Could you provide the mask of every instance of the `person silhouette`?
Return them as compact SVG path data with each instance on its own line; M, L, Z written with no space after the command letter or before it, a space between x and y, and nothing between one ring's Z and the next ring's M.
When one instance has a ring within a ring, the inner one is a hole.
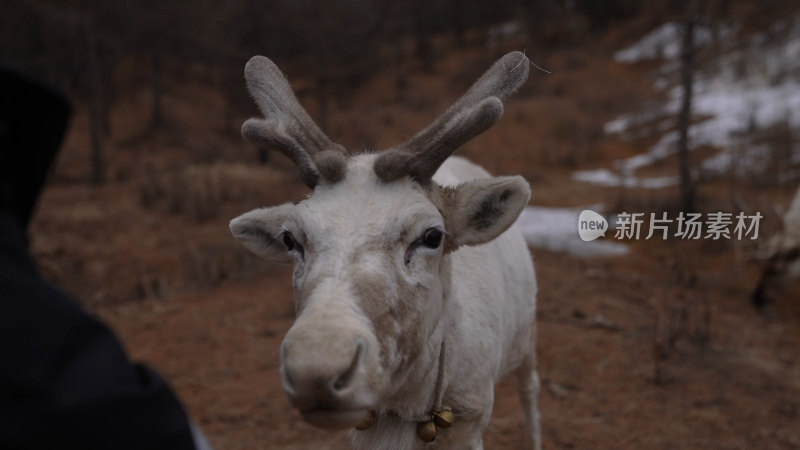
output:
M111 329L81 308L77 302L41 278L28 249L27 229L50 166L57 152L71 113L70 103L63 94L6 67L0 67L0 449L137 449L202 450L211 449L201 432L192 425L178 399L159 375L145 365L131 363Z

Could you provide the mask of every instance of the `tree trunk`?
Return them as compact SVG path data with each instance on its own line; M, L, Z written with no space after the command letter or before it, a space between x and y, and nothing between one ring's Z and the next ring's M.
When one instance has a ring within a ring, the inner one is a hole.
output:
M414 26L414 42L415 56L422 64L422 69L427 72L433 72L433 59L434 55L432 37L432 19L430 15L429 6L427 2L423 0L419 0L415 9Z
M100 97L102 102L100 106L100 112L103 136L105 138L110 138L112 134L111 117L110 113L113 96L111 83L109 82L108 84L102 83L101 90L102 95ZM98 76L101 80L105 80L107 78L103 71L104 70L102 66L98 66Z
M328 81L324 71L327 70L327 65L322 67L323 75L317 76L317 97L319 113L319 126L323 133L328 134L328 99L327 95L328 91Z
M459 48L464 48L466 45L466 29L465 18L466 4L465 0L456 0L453 2L452 17L452 25L455 36L456 44Z
M87 67L89 72L90 88L90 123L91 145L91 182L96 185L102 185L105 181L105 164L103 156L103 123L104 119L103 108L104 103L103 96L102 75L100 72L100 65L95 32L92 24L87 24L85 30L85 34L87 49Z
M150 131L153 132L162 128L164 124L163 108L162 104L163 92L159 59L154 53L151 53L150 58L151 104Z
M260 165L267 165L269 161L270 154L270 150L268 148L259 146L257 149L257 153L258 159Z
M678 148L680 179L680 193L683 212L693 212L695 208L695 186L692 177L691 164L689 152L689 137L688 133L691 120L695 51L694 47L695 9L693 1L689 8L689 12L684 23L681 63L682 103L678 122L679 136Z

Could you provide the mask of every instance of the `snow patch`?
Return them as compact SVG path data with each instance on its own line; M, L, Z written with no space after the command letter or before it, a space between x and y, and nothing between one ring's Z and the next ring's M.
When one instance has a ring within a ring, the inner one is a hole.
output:
M614 57L616 61L624 63L633 63L657 59L674 59L680 56L682 40L682 24L673 21L663 24L646 35L633 45L615 53ZM738 29L738 25L718 27L714 29L708 26L696 25L694 32L694 43L696 47L705 47L716 41L730 39Z
M778 125L794 130L800 127L800 14L772 25L769 30L757 34L745 41L736 37L737 26L721 26L714 30L708 27L697 27L695 44L699 47L718 44L718 52L713 58L704 59L695 76L693 107L693 116L705 118L689 127L689 150L711 146L721 151L699 163L701 172L712 176L732 172L740 176L762 172L770 164L771 148L755 140L757 132ZM658 58L665 58L655 83L656 87L667 91L667 98L664 102L625 114L605 124L604 133L620 135L623 139L638 139L661 136L653 146L641 154L615 161L613 171L605 169L575 172L573 179L598 185L644 188L660 188L678 183L677 177L638 178L634 174L638 170L677 153L678 132L674 130L680 107L682 89L677 83L680 66L677 60L680 52L681 32L679 24L671 21L657 28L630 47L616 53L615 60L628 63ZM789 160L800 162L800 147L794 142Z
M644 178L628 175L613 172L607 169L598 169L596 170L578 171L572 174L572 179L578 181L610 187L642 188L645 189L658 189L677 185L679 180L677 176L653 177Z
M596 205L585 208L554 208L531 206L525 208L520 215L516 223L522 232L529 245L557 252L563 252L579 257L618 256L627 254L630 250L626 244L600 239L588 242L581 240L577 233L578 227L578 216L583 209L592 209L596 211L602 209Z

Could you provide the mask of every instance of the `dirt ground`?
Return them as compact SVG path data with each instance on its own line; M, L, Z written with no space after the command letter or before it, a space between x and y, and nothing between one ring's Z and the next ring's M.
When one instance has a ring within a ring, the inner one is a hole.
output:
M255 165L252 149L222 131L224 120L212 114L223 102L210 86L188 85L172 89L167 112L174 122L169 132L132 141L143 125L130 117L147 110L146 93L133 92L114 110L113 128L129 135L107 140L110 180L102 189L85 185L88 162L86 118L79 112L33 227L33 247L45 275L75 295L116 330L134 359L147 362L163 373L218 450L346 448L344 435L317 430L303 423L284 398L278 376L278 347L293 318L290 271L249 257L229 236L226 221L247 209L302 198L305 193L288 161L276 155L266 167ZM634 243L629 256L587 259L532 248L539 282L538 343L544 447L548 449L800 449L800 290L792 288L775 302L770 318L757 313L747 302L757 276L757 267L746 259L747 249L728 243L650 241ZM536 61L554 74L533 73L527 87L509 104L499 126L459 151L498 174L523 174L532 182L534 205L583 205L603 202L611 208L625 206L656 212L676 192L625 192L579 184L568 177L574 169L599 167L614 159L641 151L641 145L604 138L601 124L650 95L646 68L624 68L608 61L613 46L600 39L591 49L550 52ZM414 133L462 91L473 76L479 74L500 51L470 50L442 59L435 75L410 72L406 92L396 93L391 73L371 81L345 103L335 104L330 133L352 148L389 146ZM522 416L512 379L498 384L492 421L484 436L486 449L517 449L522 441ZM728 184L705 185L701 192L708 205L727 205ZM747 198L785 201L793 187L746 191Z
M754 278L748 270L727 267L711 268L700 275L702 287L691 293L684 310L696 315L701 296L712 308L708 342L702 346L683 335L662 365L662 383L654 384L654 348L658 298L686 295L664 272L657 256L635 255L622 259L578 260L569 256L534 250L540 288L538 316L540 372L542 380L541 406L545 448L618 449L740 449L787 449L800 447L800 385L798 361L800 313L795 292L775 305L775 319L759 317L744 301ZM278 349L282 337L292 323L290 279L285 269L256 280L229 282L201 294L100 310L122 337L135 358L150 362L165 374L218 449L286 448L344 448L347 443L341 435L320 431L304 424L284 399L278 375ZM502 381L497 390L493 419L484 436L487 449L516 449L522 441L522 420L513 380Z

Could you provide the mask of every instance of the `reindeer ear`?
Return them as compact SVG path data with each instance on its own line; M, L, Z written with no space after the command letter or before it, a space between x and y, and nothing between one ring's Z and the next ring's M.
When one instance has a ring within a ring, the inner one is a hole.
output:
M287 203L276 207L255 209L232 220L229 225L232 234L246 248L258 256L277 263L287 263L292 261L281 238L281 227L293 210L295 205Z
M480 245L495 239L513 224L530 199L530 186L521 176L512 176L472 180L454 187L441 188L441 210L445 220L445 226L450 237L446 251L452 251L463 245Z

